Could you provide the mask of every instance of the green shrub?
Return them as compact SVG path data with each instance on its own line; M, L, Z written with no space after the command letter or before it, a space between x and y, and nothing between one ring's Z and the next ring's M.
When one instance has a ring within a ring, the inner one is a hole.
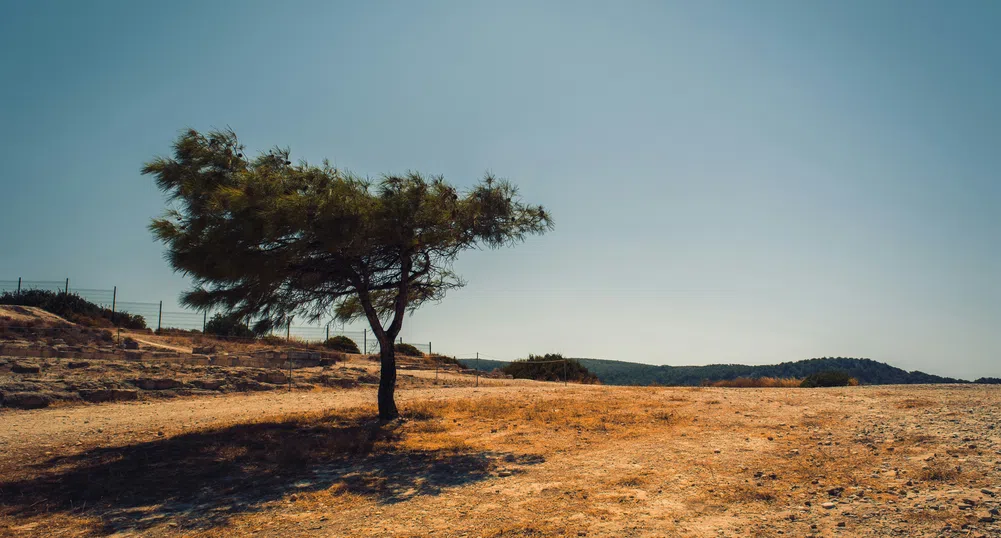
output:
M356 343L348 337L343 335L337 335L326 340L323 344L326 348L347 353L359 354L360 352Z
M420 357L424 355L423 353L414 346L410 344L402 343L394 344L394 353L406 356L416 357Z
M560 354L547 354L542 356L530 355L528 359L514 361L502 368L502 372L515 378L545 381L562 381L566 380L583 383L598 383L598 378L587 370L577 359L566 359Z
M207 323L205 329L205 333L219 337L228 338L252 338L255 336L247 324L243 322L240 317L230 314L216 313Z
M845 372L839 371L826 371L810 375L804 379L800 386L804 388L827 387L838 387L858 385L858 381Z

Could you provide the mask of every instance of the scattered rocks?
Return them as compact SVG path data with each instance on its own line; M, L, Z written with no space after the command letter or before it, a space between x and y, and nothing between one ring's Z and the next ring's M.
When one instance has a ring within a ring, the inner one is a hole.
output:
M134 385L144 390L168 390L180 387L184 384L178 380L167 378L140 378L133 381Z
M3 399L3 405L7 407L22 409L35 409L47 407L52 402L52 398L45 394L34 392L17 392L13 393L5 393Z
M835 508L836 504L832 502L825 502L821 504L821 507L825 509L831 509Z
M40 373L40 366L36 365L28 365L16 362L12 364L11 371L18 374L35 374Z
M277 370L261 371L256 377L257 382L276 384L284 384L288 382L288 378L285 373Z

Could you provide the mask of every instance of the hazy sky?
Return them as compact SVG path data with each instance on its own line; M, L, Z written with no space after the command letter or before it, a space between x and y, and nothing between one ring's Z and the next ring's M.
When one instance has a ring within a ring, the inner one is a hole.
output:
M232 126L253 153L278 144L313 162L328 156L337 166L370 176L416 169L468 186L489 170L518 184L526 201L548 206L557 230L510 250L467 252L456 265L469 286L407 319L402 337L448 353L509 359L542 352L663 364L770 363L822 356L865 356L905 368L970 378L1001 373L1001 2L961 2L468 2L39 2L0 0L0 279L71 280L83 288L118 288L124 300L174 302L188 283L168 267L145 225L165 207L152 179L138 174L143 161L166 152L181 129Z

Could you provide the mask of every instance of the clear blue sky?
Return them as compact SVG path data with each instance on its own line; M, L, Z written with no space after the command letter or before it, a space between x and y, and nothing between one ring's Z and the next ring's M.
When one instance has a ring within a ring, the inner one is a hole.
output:
M165 207L151 179L138 174L143 161L166 152L181 128L233 127L252 151L288 144L295 155L371 176L414 169L467 186L488 170L518 183L526 200L548 206L556 220L556 231L510 250L467 253L456 265L470 285L406 320L405 341L433 341L438 351L509 359L544 352L662 364L769 363L821 356L863 356L933 373L971 377L1001 373L1001 4L994 2L466 2L38 2L2 0L0 22L0 279L70 279L81 288L118 288L125 300L174 302L188 283L168 267L145 225Z

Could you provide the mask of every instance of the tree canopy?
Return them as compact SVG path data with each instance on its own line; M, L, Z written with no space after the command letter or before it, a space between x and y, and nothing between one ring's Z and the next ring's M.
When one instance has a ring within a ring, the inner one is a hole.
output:
M384 176L374 182L332 167L326 161L319 165L291 161L289 149L277 147L250 159L232 129L204 133L188 129L175 140L172 157L157 157L144 165L143 174L151 175L168 199L168 211L149 226L154 235L167 245L167 258L174 269L194 279L194 287L180 298L185 305L201 309L216 308L254 322L255 333L286 324L294 315L314 321L332 314L342 320L367 319L381 347L380 417L393 418L398 414L392 397L396 379L392 343L401 330L405 315L429 301L441 301L448 291L465 285L452 268L457 255L466 249L504 247L552 229L552 219L543 207L523 203L514 185L489 175L462 194L440 176L426 176L416 172Z

